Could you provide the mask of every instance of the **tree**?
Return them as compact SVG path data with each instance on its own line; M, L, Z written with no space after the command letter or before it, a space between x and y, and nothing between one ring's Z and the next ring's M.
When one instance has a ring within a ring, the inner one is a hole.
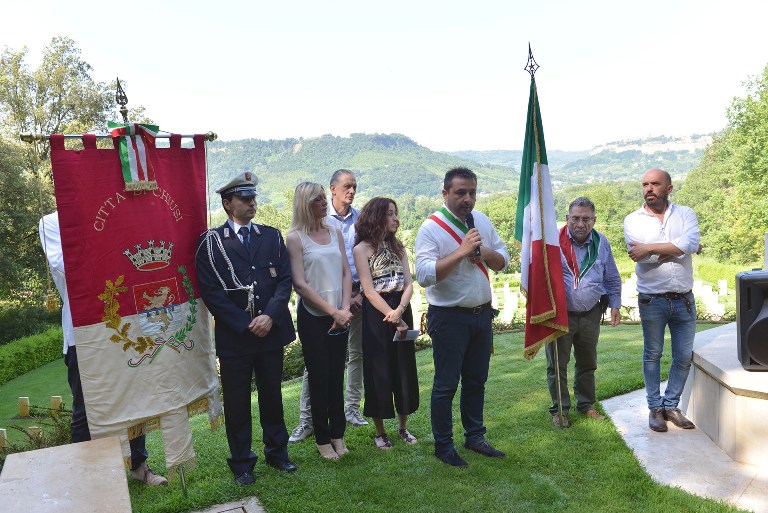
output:
M728 125L722 133L715 137L698 167L689 174L678 196L680 202L693 207L698 214L705 252L722 261L744 264L762 260L765 234L768 229L768 198L765 194L768 186L768 72L766 65L761 76L749 79L746 83L747 94L742 98L735 98L727 111Z
M14 137L23 132L42 133L81 133L103 126L108 118L112 96L105 83L94 81L90 75L92 67L80 57L80 51L72 39L65 37L54 37L49 46L44 49L40 66L33 70L24 62L28 51L25 46L21 51L12 51L6 47L0 56L0 129L4 135ZM48 158L49 146L48 141L39 141L26 147L25 158L29 169L37 169L40 163Z
M48 160L50 147L47 141L37 141L33 144L18 144L18 134L25 132L40 133L80 133L104 126L109 114L111 95L104 83L96 82L90 76L91 66L83 60L73 40L65 37L55 37L44 50L39 68L33 70L26 64L27 48L17 52L6 48L0 54L0 190L2 194L0 202L0 247L6 249L0 256L0 297L22 301L38 298L45 281L45 263L39 244L37 225L40 216L53 210L55 204Z
M0 264L0 297L18 303L38 300L45 280L45 261L41 251L37 230L37 222L40 216L39 197L39 188L42 184L37 181L34 175L25 169L22 156L23 151L20 145L0 139L0 225Z

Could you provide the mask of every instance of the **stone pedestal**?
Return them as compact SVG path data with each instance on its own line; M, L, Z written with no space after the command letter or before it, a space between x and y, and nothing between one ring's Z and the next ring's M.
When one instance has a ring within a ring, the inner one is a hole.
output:
M131 507L126 474L119 438L112 437L74 444L12 454L7 457L0 479L0 510L11 512L60 513L106 511L113 513L131 513Z
M694 348L693 363L680 406L700 430L704 432L726 453L735 461L763 467L768 459L768 372L745 371L737 358L736 322L696 334Z

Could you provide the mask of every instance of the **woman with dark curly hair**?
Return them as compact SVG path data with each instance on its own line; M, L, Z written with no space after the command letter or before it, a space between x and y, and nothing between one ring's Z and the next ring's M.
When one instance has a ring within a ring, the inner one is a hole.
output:
M382 197L374 197L364 206L355 225L356 235L353 256L358 272L364 297L362 309L362 328L365 402L363 414L372 418L376 429L374 441L377 447L390 450L392 444L385 431L383 419L394 418L397 411L399 437L407 444L414 444L418 441L407 429L407 417L419 408L419 395L414 342L404 340L404 334L413 323L412 311L409 304L413 288L412 279L405 248L396 235L399 226L397 205L394 200Z

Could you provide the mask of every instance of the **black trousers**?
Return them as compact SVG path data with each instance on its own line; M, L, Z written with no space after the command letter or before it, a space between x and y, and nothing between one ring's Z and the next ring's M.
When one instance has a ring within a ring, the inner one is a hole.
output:
M263 433L264 452L266 459L273 461L283 461L288 459L287 447L288 435L284 419L281 385L283 366L283 353L282 349L235 357L219 357L226 431L231 457L227 460L230 468L236 476L246 472L252 472L258 458L252 450L251 382L255 373L260 422Z
M362 331L365 393L364 416L384 419L395 418L395 412L408 416L419 408L419 391L414 341L392 341L396 331L396 326L383 321L384 315L375 308L365 297L362 306ZM393 292L380 295L392 309L400 304L403 292ZM413 327L413 318L411 309L409 304L402 317L409 327Z
M348 334L331 335L327 333L333 322L331 316L315 316L308 312L301 301L297 313L297 326L309 379L310 401L313 427L317 445L329 444L331 439L343 438L346 425L344 410L344 374Z

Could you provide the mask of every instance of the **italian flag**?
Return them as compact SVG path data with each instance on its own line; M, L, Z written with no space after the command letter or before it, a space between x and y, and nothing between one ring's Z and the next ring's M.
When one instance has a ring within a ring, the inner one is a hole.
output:
M535 81L532 77L531 83L516 219L515 238L521 245L521 289L527 299L524 350L524 358L531 359L541 347L568 332L568 318L558 234L551 182L548 168L543 129Z

